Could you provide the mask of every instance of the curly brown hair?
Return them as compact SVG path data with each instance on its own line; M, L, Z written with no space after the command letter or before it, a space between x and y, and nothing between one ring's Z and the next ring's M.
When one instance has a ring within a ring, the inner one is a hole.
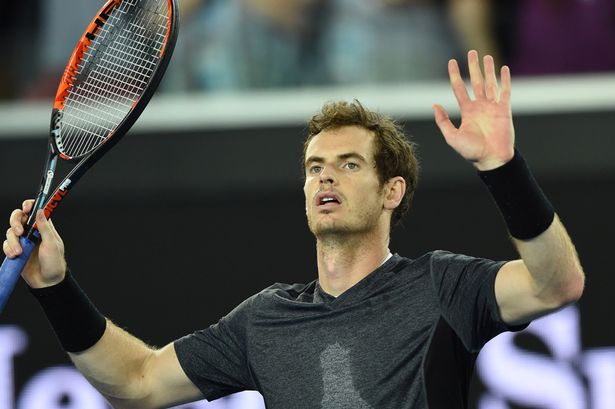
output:
M328 102L322 107L321 111L312 117L308 124L308 134L304 143L303 152L303 164L308 146L313 137L325 130L329 130L347 126L360 126L374 133L374 163L382 186L391 178L398 176L403 177L407 185L405 194L400 204L392 213L391 226L397 224L409 209L418 183L419 163L416 154L416 144L408 140L399 124L389 116L374 112L365 108L356 98L353 102L340 101Z

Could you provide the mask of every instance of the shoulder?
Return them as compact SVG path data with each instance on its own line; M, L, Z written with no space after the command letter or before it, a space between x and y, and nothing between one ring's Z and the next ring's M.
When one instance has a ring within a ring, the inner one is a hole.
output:
M313 294L315 286L315 281L306 284L296 283L292 284L282 283L275 283L259 292L256 297L262 298L279 297L291 300L296 300L307 294Z
M435 264L443 264L455 262L455 259L459 257L468 257L441 250L435 250L424 254L414 259L407 258L396 254L395 264L391 266L390 270L397 273L414 274L424 272L428 272L432 270Z
M494 260L461 254L452 253L447 251L438 250L428 254L429 271L433 285L441 295L446 294L450 295L466 291L474 293L476 291L483 291L487 294L493 293L495 285L495 279L502 266L507 262L503 261L494 261Z
M267 306L292 303L313 303L314 293L316 285L316 280L306 284L300 283L289 284L287 283L275 283L256 294L252 297L254 301L254 305L260 308Z
M414 259L406 258L408 257L398 256L399 263L402 263L406 266L410 268L419 268L425 265L429 265L434 262L450 262L455 260L455 259L472 258L471 256L467 256L462 254L457 254L449 251L437 249L423 254Z
M483 269L490 270L495 269L496 271L506 262L500 261L495 261L490 259L463 254L455 253L444 250L435 250L425 255L426 258L432 271L445 270L451 268L462 268Z
M505 262L456 253L444 250L435 250L425 254L414 260L409 265L408 269L413 271L413 275L421 273L427 278L428 276L435 288L440 288L443 286L450 286L454 287L458 286L461 282L494 281L497 273Z

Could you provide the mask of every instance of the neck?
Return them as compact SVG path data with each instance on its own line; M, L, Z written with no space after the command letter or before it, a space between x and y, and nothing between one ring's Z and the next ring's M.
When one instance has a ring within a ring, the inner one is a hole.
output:
M384 237L376 237L372 235L346 236L323 237L317 238L317 256L319 283L322 289L332 296L337 297L360 281L380 266L388 255L389 251L388 247L389 241L388 235Z

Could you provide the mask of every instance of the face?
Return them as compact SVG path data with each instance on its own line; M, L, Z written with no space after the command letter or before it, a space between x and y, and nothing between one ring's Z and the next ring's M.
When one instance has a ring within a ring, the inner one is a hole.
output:
M313 137L306 150L304 195L306 199L306 210L309 228L317 238L329 235L343 235L369 232L382 223L388 225L389 221L384 215L384 190L380 183L373 159L374 136L372 132L358 126L347 126L332 130L326 130Z

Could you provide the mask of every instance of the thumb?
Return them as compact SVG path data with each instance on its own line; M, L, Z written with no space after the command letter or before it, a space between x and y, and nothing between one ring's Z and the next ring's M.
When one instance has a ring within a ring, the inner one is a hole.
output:
M446 139L452 138L457 129L450 120L449 116L446 110L440 105L434 104L432 107L435 117L435 121L441 132Z
M63 243L57 238L51 221L46 219L45 215L43 210L38 210L35 216L36 225L42 240L40 244L37 248L38 252L37 257L30 257L29 264L24 271L24 277L30 286L36 288L44 287L55 284L63 280L66 264L64 257L64 250Z
M50 223L45 216L44 211L40 208L37 212L35 217L36 221L36 226L40 234L43 241L51 241L54 237L53 228Z

